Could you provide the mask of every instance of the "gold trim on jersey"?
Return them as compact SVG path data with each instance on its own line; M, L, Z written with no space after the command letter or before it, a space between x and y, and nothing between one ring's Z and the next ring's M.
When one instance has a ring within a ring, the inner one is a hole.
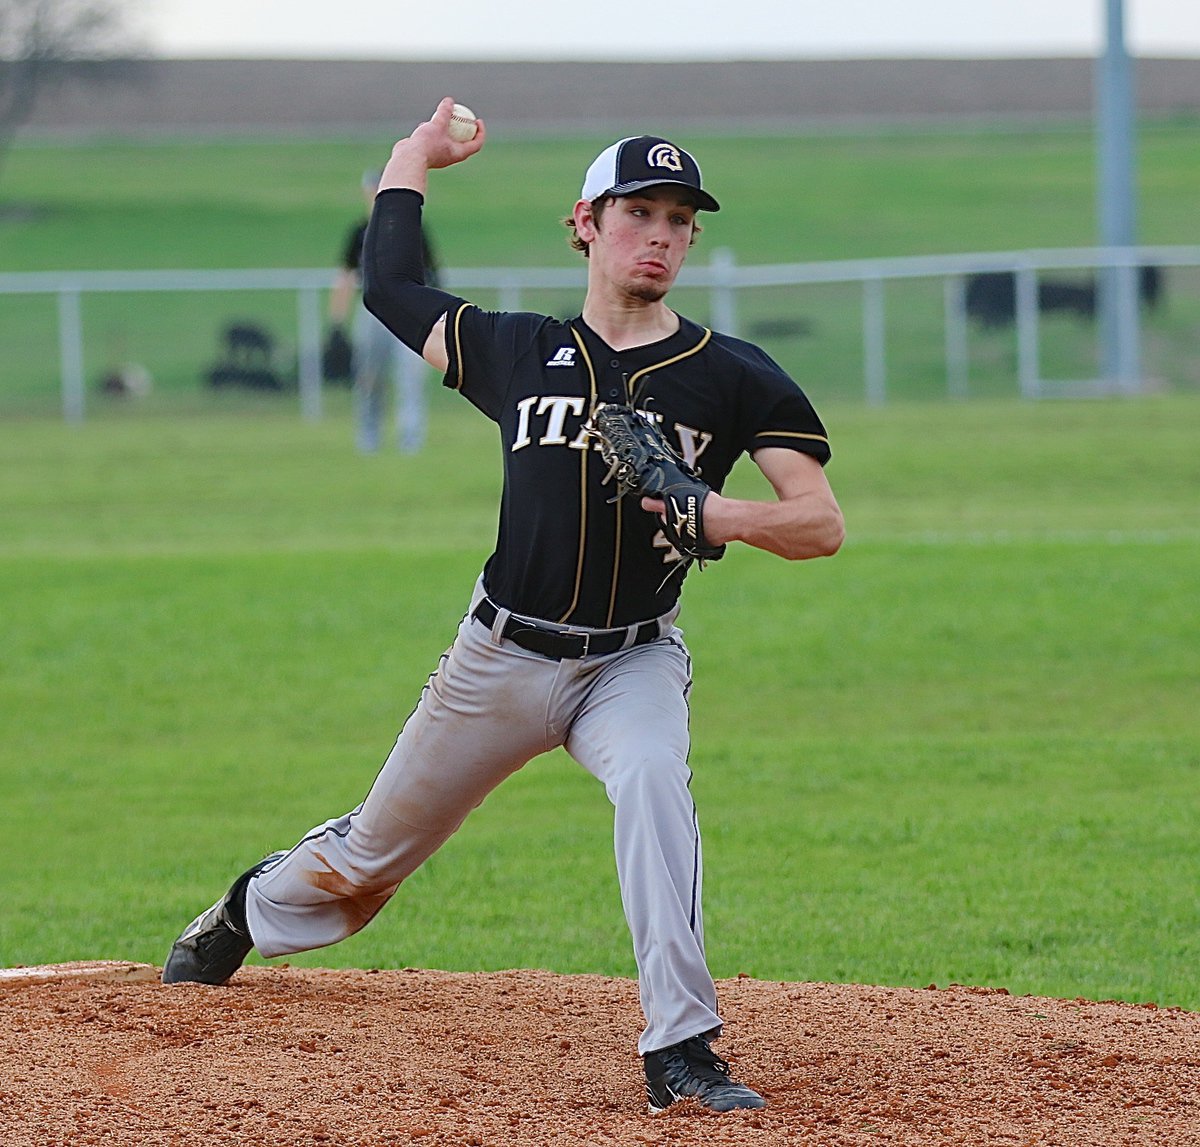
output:
M577 606L582 583L587 515L587 466L591 448L581 451L581 500L579 553L573 599L570 606L558 623L565 623ZM606 617L606 625L611 627L615 613L621 564L621 551L623 520L623 502L619 500L615 504L614 548L610 588L609 608ZM688 358L700 352L712 338L712 330L704 328L703 335L694 346L669 358L642 368L626 379L626 400L632 403L636 392L635 383L643 376ZM584 362L588 370L590 391L589 412L595 409L597 401L597 380L594 365L583 336L572 323L570 327L574 339L582 352Z
M571 603L563 615L558 619L558 623L565 624L578 605L582 583L587 531L588 507L588 475L589 457L592 451L590 445L580 452L580 506L578 551L575 584ZM597 400L597 383L595 369L587 348L578 332L571 326L571 332L580 349L588 372L589 382L589 398L587 409L589 413L595 408Z
M705 347L712 337L712 330L705 327L703 335L693 347L670 358L643 368L634 373L627 381L627 397L631 403L636 392L635 383L640 377L653 371L662 369L685 359L697 353Z
M464 370L460 330L462 317L466 309L473 304L464 302L454 314L453 325L453 337L455 349L455 358L457 365L457 380L454 389L461 390L464 380L463 372Z
M623 499L618 499L615 505L615 525L614 555L612 571L609 606L606 618L606 627L612 627L616 601L621 557L621 546L623 522Z
M762 431L755 434L755 439L775 437L782 438L793 438L823 442L829 446L829 439L825 436L811 433L784 431Z
M632 404L637 393L636 384L640 378L654 371L667 367L694 355L704 348L712 336L712 330L705 328L703 335L694 346L670 358L640 369L626 379L626 400ZM606 623L610 628L613 624L617 597L621 557L622 519L623 500L618 500L616 504L615 541L615 548L612 572L609 607Z

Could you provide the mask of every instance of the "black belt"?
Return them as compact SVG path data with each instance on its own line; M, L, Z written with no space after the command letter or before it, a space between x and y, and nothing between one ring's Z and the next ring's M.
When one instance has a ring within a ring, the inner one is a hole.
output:
M596 630L588 632L551 630L511 615L504 626L501 636L528 650L553 659L577 659L590 655L614 653L626 647L629 629L625 628L610 630ZM486 596L472 612L472 617L489 628L493 626L498 615L497 607ZM639 623L630 647L642 645L657 639L660 635L659 623L655 621Z

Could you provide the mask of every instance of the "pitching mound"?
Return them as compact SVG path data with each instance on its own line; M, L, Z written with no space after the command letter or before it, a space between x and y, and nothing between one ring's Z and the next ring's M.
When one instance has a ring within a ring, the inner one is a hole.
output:
M519 971L475 975L420 971L317 971L280 967L243 969L227 987L161 986L142 966L109 962L0 976L0 1141L8 1147L333 1147L599 1147L646 1144L757 1147L945 1147L949 1144L1084 1147L1200 1144L1200 1014L1140 1005L1055 1000L964 988L918 990L732 979L719 985L728 1032L716 1047L734 1063L735 1075L768 1096L766 1111L713 1115L688 1102L652 1119L645 1112L636 1042L640 1024L636 986L628 980Z

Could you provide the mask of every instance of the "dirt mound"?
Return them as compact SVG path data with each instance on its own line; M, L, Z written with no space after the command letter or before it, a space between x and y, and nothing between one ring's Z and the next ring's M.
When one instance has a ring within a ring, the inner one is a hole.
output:
M0 1141L8 1147L294 1147L392 1147L592 1147L705 1143L709 1147L856 1147L860 1145L1066 1147L1200 1145L1200 1014L1145 1005L1054 1000L960 987L921 990L735 979L718 984L728 1030L716 1048L733 1062L735 1075L768 1096L765 1111L713 1115L688 1102L657 1117L647 1116L635 1043L641 1025L636 986L631 980L525 971L473 974L404 970L372 972L247 967L226 988L160 985L135 967L113 978L79 974L0 978Z

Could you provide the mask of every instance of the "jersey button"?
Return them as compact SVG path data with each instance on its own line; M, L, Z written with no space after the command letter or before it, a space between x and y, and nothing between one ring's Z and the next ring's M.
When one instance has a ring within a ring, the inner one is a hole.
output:
M620 397L620 393L618 389L614 388L609 391L609 398L616 398Z
M610 366L615 369L619 369L621 365L620 360L614 359L610 361Z

